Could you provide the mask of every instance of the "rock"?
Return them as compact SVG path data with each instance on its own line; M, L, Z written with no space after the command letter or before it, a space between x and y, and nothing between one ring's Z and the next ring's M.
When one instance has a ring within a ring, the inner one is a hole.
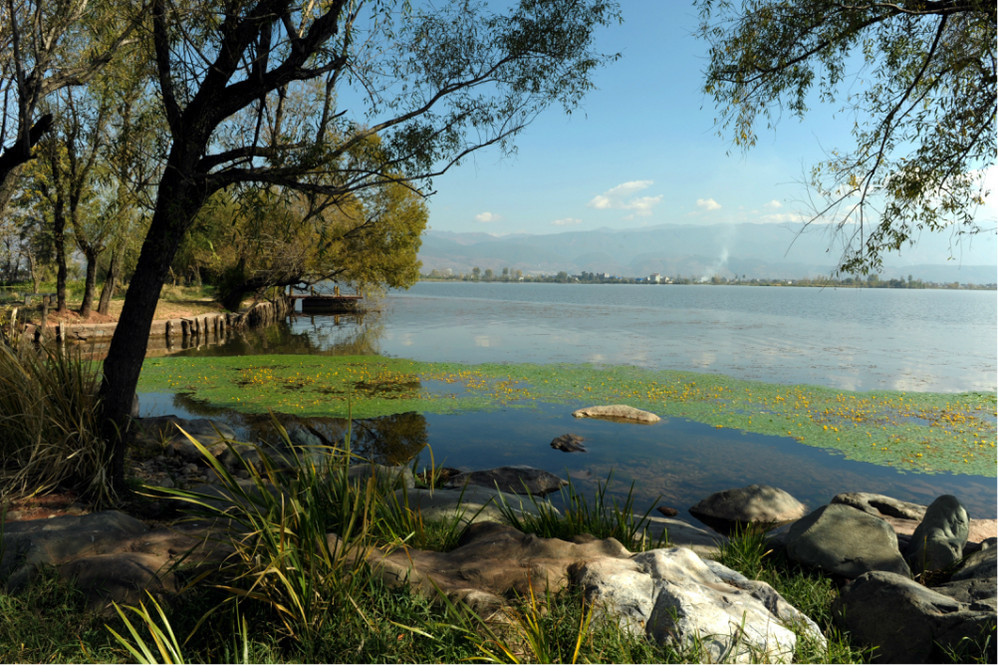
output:
M538 505L558 515L558 511L550 503L538 497L503 493L493 488L471 485L467 485L460 489L416 489L396 491L397 505L405 506L421 515L424 521L447 520L457 519L466 524L488 521L499 522L507 521L499 507L503 502L516 513L538 515Z
M939 497L928 507L922 520L912 536L905 557L913 572L918 573L929 570L941 570L951 567L961 560L969 532L969 519L966 511L957 498L951 495L944 495Z
M725 536L712 531L708 531L678 519L653 516L649 515L647 519L648 523L646 537L653 546L660 542L668 546L681 546L691 549L702 557L716 557L719 553L721 544L726 540Z
M536 496L543 496L561 489L568 482L548 472L528 466L519 465L517 466L505 466L492 469L459 474L449 479L444 486L451 488L458 488L468 485L476 485L491 488L497 488L501 491L519 494L530 494Z
M880 570L910 577L910 571L899 551L897 537L892 528L885 521L844 504L830 504L820 508L790 525L786 535L785 546L788 557L807 566L819 568L829 573L848 578L855 578L869 571Z
M582 442L584 439L573 434L564 434L552 440L551 447L564 452L588 452Z
M951 649L963 654L962 649L971 648L970 658L982 658L987 656L982 639L993 633L996 627L994 610L986 605L964 603L925 587L907 577L884 571L872 571L861 576L844 587L832 606L838 622L860 641L877 647L874 656L878 662L900 663L950 662L944 650Z
M667 506L659 506L656 508L663 516L671 518L678 516L679 512L676 508L671 507Z
M861 492L840 493L832 498L830 503L848 505L878 517L892 517L905 520L921 521L926 511L926 507L922 505L899 500L885 495Z
M104 511L80 516L64 516L47 519L4 523L0 565L0 577L8 590L16 592L29 584L41 567L53 566L64 580L70 580L85 593L89 605L95 609L108 610L110 601L135 604L144 599L145 590L156 593L178 589L171 564L183 556L189 564L220 560L228 551L220 539L206 537L210 532L209 526L192 524L184 528L163 528L151 530L139 520L118 511Z
M617 620L624 628L637 635L645 635L659 643L673 645L695 662L792 662L797 636L787 625L797 625L823 644L824 638L816 625L786 602L768 584L753 581L715 562L705 561L687 548L664 548L636 554L628 558L607 557L580 562L570 569L573 582L582 587L588 601L601 613Z
M391 585L396 586L406 583L432 599L443 593L453 602L463 601L485 617L506 604L505 599L517 596L525 599L532 590L536 597L543 598L546 592L556 593L569 584L568 568L576 561L604 557L625 557L631 555L619 542L611 538L601 540L581 538L571 541L526 535L511 527L493 522L480 522L469 526L456 549L446 552L434 552L401 548L387 555L374 549L364 553L372 567ZM339 539L331 533L327 538L332 551L339 546Z
M576 410L572 415L577 418L581 418L586 417L628 422L649 423L654 423L660 421L660 417L655 414L625 405L606 405L602 406L594 406Z
M964 560L946 583L932 586L933 590L968 604L977 602L986 604L994 611L998 611L998 560L998 550L995 546L996 538L990 538L982 543L981 548L971 554Z
M139 423L144 432L141 436L146 439L158 440L169 453L187 462L205 464L204 456L190 441L184 431L206 448L210 448L221 442L234 439L235 435L232 429L226 424L206 419L184 419L173 416L140 419Z
M391 466L369 463L371 464L356 464L349 467L348 476L352 481L366 481L373 476L384 489L391 491L401 486L410 489L415 489L415 480L412 470L406 466Z
M690 513L700 521L720 532L728 534L752 525L767 529L801 518L806 514L806 506L783 490L771 486L754 484L746 487L726 490L712 494L689 509Z

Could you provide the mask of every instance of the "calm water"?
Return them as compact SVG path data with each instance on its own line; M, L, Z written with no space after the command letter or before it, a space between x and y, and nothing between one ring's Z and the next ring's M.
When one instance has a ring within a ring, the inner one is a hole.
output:
M378 314L355 317L303 317L207 353L293 352L326 353L372 353L431 361L631 364L648 368L704 371L776 383L807 383L854 390L895 389L910 391L995 391L996 381L996 300L994 292L684 286L421 283L408 292L386 296ZM996 516L996 480L977 476L905 474L802 445L790 439L719 429L679 418L643 426L573 419L570 411L583 404L541 405L537 408L445 416L413 414L388 422L359 423L368 452L381 459L400 461L417 454L428 463L430 447L437 463L467 469L523 463L572 477L585 489L614 471L613 487L624 492L632 481L642 510L656 501L684 510L711 492L753 483L776 484L814 508L843 491L871 491L926 504L943 492L958 495L975 518ZM144 414L200 412L200 408L179 398L149 395L142 400ZM550 439L567 432L585 437L589 453L566 454L549 448ZM344 423L330 419L320 423L335 436ZM234 425L249 429L253 425L233 416Z

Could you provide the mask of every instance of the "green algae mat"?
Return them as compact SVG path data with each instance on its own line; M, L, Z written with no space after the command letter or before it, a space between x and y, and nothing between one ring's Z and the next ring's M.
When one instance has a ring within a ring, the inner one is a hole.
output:
M448 413L499 408L529 408L536 403L593 404L623 403L657 413L760 434L787 436L807 445L840 451L846 458L922 473L948 472L996 477L996 398L994 394L974 393L951 394L842 391L814 386L766 384L701 373L583 365L454 364L420 362L376 356L328 356L272 355L225 357L170 357L145 360L139 386L139 391L182 393L207 405L247 413L279 412L302 417L342 417L367 418L405 412Z

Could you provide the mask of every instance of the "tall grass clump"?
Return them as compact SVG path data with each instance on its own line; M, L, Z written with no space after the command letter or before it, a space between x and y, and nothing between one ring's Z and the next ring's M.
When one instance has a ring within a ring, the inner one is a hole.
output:
M80 355L44 348L40 350L27 345L16 348L0 342L0 452L2 456L3 488L5 493L43 493L58 489L75 491L84 499L97 505L110 503L114 496L109 470L109 450L100 434L98 393L100 374L96 363L83 359Z
M641 514L636 513L634 503L634 487L633 482L627 494L621 502L607 494L612 480L612 471L605 483L599 481L593 497L587 497L577 489L571 479L561 490L564 507L560 512L550 501L527 495L535 511L524 512L510 506L501 494L498 506L504 518L515 528L523 532L549 538L558 538L567 540L580 535L591 535L600 539L613 537L630 550L650 549L667 545L667 535L664 529L659 537L650 537L649 532L652 525L649 515L654 505Z

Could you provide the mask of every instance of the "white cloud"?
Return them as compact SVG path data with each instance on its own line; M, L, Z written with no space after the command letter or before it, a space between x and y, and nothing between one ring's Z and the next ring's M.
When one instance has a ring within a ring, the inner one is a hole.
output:
M476 221L483 223L489 223L498 221L502 219L501 216L491 212L483 212L476 215L475 216Z
M771 209L778 209L782 208L782 204L780 201L773 199L764 206Z
M586 206L598 209L610 209L612 206L613 208L611 200L607 196L601 195L596 195Z
M567 226L574 225L582 223L582 220L577 218L563 218L552 221L551 224L557 226Z
M662 195L654 196L634 197L635 194L653 185L655 181L649 180L635 180L620 184L593 198L587 203L588 207L604 210L613 209L634 211L630 217L651 215L653 207L662 201Z
M696 205L701 208L703 208L708 211L713 211L721 209L722 206L718 203L712 198L705 199L699 198L701 199L697 199Z

